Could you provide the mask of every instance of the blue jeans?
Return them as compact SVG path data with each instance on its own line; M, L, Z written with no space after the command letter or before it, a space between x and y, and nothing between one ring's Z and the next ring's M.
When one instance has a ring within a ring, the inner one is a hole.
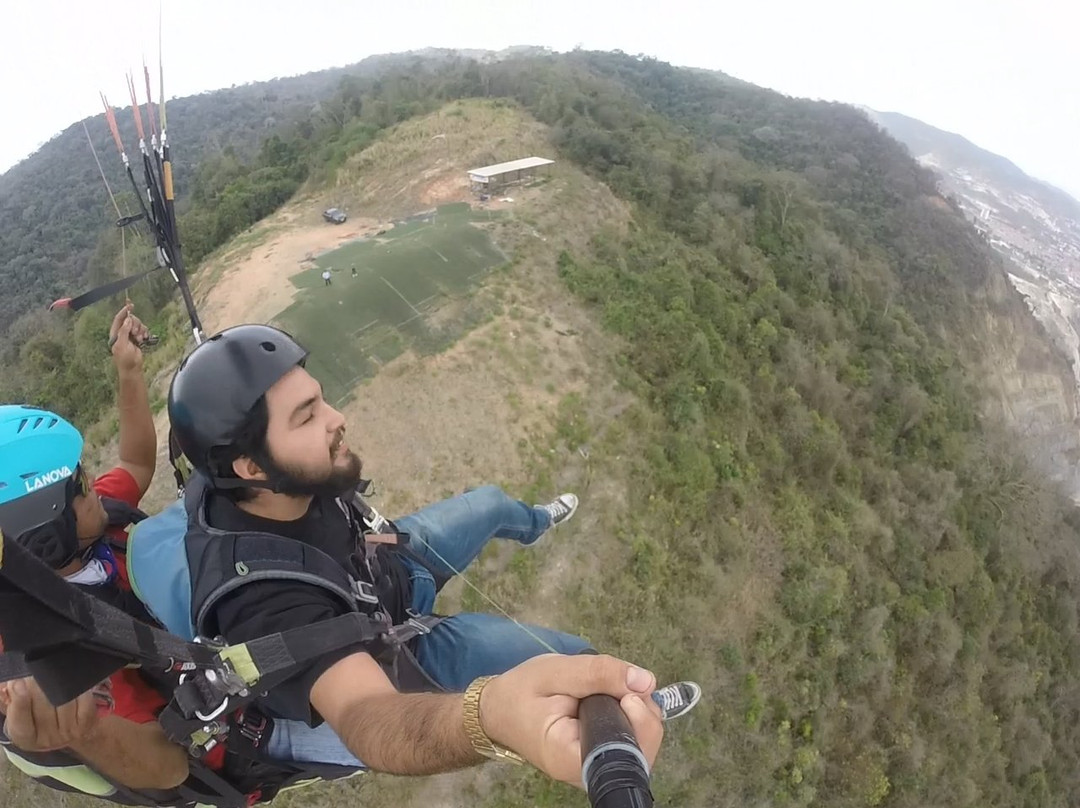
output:
M534 543L552 524L545 510L511 499L497 486L486 486L426 507L394 522L412 537L411 547L443 580L466 568L493 538L507 538L526 545ZM549 652L576 654L590 646L579 637L531 625L520 625L509 619L491 614L467 613L447 617L428 634L417 638L415 652L421 668L448 691L461 692L478 676L502 673L534 656ZM266 745L266 753L273 758L363 767L326 722L313 729L300 721L275 720L273 732ZM439 586L431 569L404 554L401 558L411 577L413 611L422 614L431 614Z
M463 570L476 559L492 538L510 539L526 546L535 543L543 533L551 527L551 518L545 509L510 498L499 486L489 485L471 490L461 495L435 503L394 521L398 528L410 535L410 549L422 558L430 570L406 556L401 556L410 572L413 589L413 610L430 615L435 596L442 582ZM432 568L443 579L437 583L431 572ZM429 591L429 584L434 584L434 591Z
M396 525L413 537L412 548L422 553L429 562L443 569L450 575L463 569L477 557L491 538L511 539L525 545L533 544L551 525L551 517L544 508L530 505L510 497L498 486L487 485L425 507L414 513L394 520Z

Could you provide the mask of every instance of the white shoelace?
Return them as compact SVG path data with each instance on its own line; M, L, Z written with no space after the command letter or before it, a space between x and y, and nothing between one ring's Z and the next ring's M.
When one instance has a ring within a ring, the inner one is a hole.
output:
M654 695L659 697L661 709L667 712L681 706L685 703L678 688L669 686L655 692Z
M545 508L552 517L553 521L564 515L569 513L571 509L560 500L556 500L556 501L545 506Z

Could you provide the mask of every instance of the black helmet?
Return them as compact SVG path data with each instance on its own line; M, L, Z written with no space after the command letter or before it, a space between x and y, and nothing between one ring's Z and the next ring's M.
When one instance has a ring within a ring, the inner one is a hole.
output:
M274 384L293 368L304 363L309 353L288 334L271 326L251 324L232 327L212 337L198 347L182 362L171 383L168 401L168 410L173 436L179 447L195 469L213 477L210 465L212 450L231 445L255 404Z

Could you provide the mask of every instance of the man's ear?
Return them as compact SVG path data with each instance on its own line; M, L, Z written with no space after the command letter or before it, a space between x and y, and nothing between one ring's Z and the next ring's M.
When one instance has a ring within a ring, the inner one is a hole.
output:
M267 475L255 460L247 456L242 456L235 459L232 464L233 471L240 479L249 480L267 480Z

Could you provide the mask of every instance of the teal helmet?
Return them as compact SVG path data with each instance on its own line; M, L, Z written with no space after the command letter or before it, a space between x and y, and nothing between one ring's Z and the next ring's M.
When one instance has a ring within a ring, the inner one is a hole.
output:
M84 440L77 429L61 417L46 410L18 405L0 405L0 530L54 568L60 568L71 562L80 551L73 510L69 506L78 492L79 466Z

